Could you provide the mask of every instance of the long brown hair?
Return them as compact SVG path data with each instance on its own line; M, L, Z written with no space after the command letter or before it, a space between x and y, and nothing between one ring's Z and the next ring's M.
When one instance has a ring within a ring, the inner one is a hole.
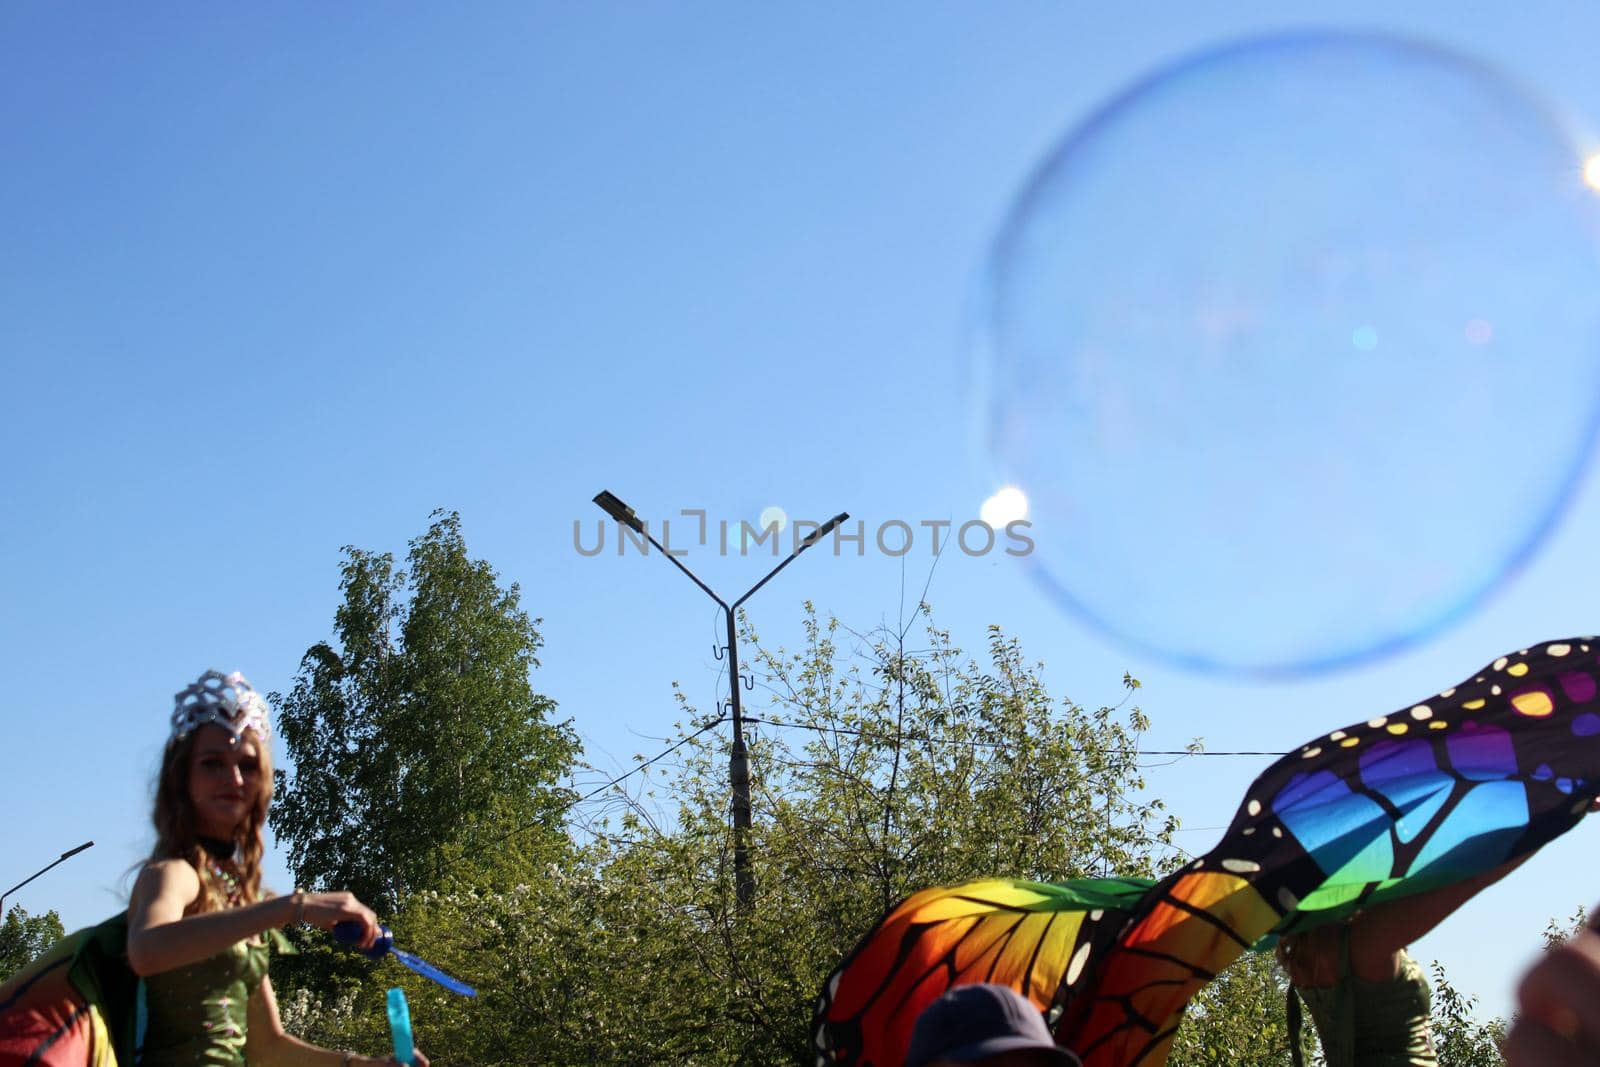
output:
M227 886L213 874L197 832L189 787L189 770L199 728L166 745L158 780L152 819L157 837L150 860L179 858L189 862L199 875L202 892L196 903L196 912L218 911L228 906ZM264 850L263 831L272 794L273 776L269 745L252 729L245 733L256 742L259 762L258 788L244 819L234 832L236 878L243 895L242 904L261 900L261 860Z

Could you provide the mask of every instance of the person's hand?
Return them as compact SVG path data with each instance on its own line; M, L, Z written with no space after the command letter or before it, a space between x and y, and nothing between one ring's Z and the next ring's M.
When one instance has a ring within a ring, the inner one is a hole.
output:
M380 935L379 924L375 913L350 892L317 893L301 892L295 895L297 916L300 920L327 930L341 922L353 921L362 925L361 937L355 946L364 950L370 948Z
M391 1056L385 1058L361 1057L356 1060L357 1067L403 1067L395 1057ZM413 1049L412 1067L429 1067L429 1059L418 1049Z
M1600 932L1592 927L1550 951L1525 974L1518 990L1520 1013L1505 1042L1504 1051L1508 1067L1600 1067Z

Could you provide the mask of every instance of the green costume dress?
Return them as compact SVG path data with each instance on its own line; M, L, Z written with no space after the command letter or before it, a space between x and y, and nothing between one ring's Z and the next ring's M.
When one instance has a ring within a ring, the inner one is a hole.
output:
M293 952L280 931L272 930L262 942L241 942L216 955L189 966L147 977L143 984L144 1030L140 1067L245 1067L248 1000L258 989L267 972L271 951Z
M1294 1001L1296 991L1309 1009L1319 1037L1327 1067L1439 1067L1430 1031L1431 991L1419 965L1406 953L1402 952L1398 976L1391 981L1371 982L1357 977L1351 972L1347 926L1339 933L1339 977L1334 985L1324 988L1294 987L1291 991L1291 1046L1298 1054L1299 1042L1298 1011Z

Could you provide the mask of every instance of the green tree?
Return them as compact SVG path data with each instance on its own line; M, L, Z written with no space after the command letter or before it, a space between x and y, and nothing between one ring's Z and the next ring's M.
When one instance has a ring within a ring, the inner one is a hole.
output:
M341 571L343 601L334 614L334 642L319 642L308 649L289 695L278 698L278 729L294 765L292 773L279 772L272 825L290 847L290 862L301 885L350 889L384 914L392 913L410 890L435 886L514 827L523 828L520 846L535 853L563 848L562 817L570 796L560 785L579 749L569 724L554 722L554 702L532 690L529 674L541 643L536 621L521 608L518 585L502 586L489 564L469 557L457 514L436 512L427 532L410 543L406 570L397 570L393 556L347 546Z
M597 801L569 812L570 848L531 863L520 832L480 848L473 866L444 854L448 878L408 893L394 923L402 943L478 986L481 997L467 1002L400 971L424 1047L482 1067L543 1063L810 1064L809 1029L814 1000L827 974L884 910L918 888L996 874L1055 881L1107 873L1155 875L1182 862L1170 845L1176 822L1143 786L1139 743L1149 723L1139 707L1087 707L1051 695L1015 640L992 628L981 658L967 658L924 610L915 649L908 629L856 634L808 609L799 651L767 650L746 630L759 684L747 712L753 771L755 904L744 914L735 904L729 812L728 725L681 702L676 745ZM1247 954L1200 992L1176 1038L1171 1067L1289 1067L1284 977L1269 954ZM376 993L362 986L359 1003L345 986L321 1000L300 995L285 1012L332 1044L371 1048L382 1039L382 1007ZM1317 1062L1310 1026L1301 1038L1307 1064ZM1455 1059L1448 1067L1478 1067L1479 1060ZM1139 683L1124 677L1127 701Z
M764 699L750 710L755 822L751 849L758 896L746 915L735 906L728 810L727 724L713 724L684 703L679 747L666 762L656 763L575 830L585 843L566 864L503 892L420 894L404 917L422 952L482 977L483 1003L429 1020L464 1060L485 1065L543 1062L811 1063L809 1027L814 1000L827 973L885 908L916 889L994 873L1054 881L1105 872L1152 873L1159 864L1174 823L1142 790L1137 747L1146 722L1139 709L1087 708L1052 698L1014 640L993 629L982 662L967 659L925 615L923 648L911 650L907 630L852 636L835 621L822 622L807 610L804 647L794 653L757 651L754 658ZM435 1008L424 993L418 1018Z
M1440 1067L1502 1067L1504 1060L1499 1049L1508 1028L1503 1019L1493 1018L1484 1023L1476 1017L1477 997L1460 992L1450 983L1441 965L1436 961L1431 964L1432 977L1432 1002L1431 1027Z
M1202 989L1190 1006L1177 1033L1168 1061L1169 1067L1290 1067L1290 1036L1286 1010L1288 979L1270 952L1247 952ZM1299 1038L1304 1064L1316 1063L1317 1045L1314 1029L1307 1016Z
M1553 918L1548 922L1543 937L1545 950L1551 949L1590 928L1590 914L1587 907L1579 906L1573 915L1564 921L1557 920Z
M0 979L20 970L46 951L64 936L65 932L57 912L53 910L32 917L19 905L13 905L6 913L0 928Z

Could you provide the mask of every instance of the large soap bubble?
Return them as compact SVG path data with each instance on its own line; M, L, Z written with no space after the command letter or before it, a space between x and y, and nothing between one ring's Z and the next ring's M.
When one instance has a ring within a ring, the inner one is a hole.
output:
M1479 602L1549 531L1579 478L1600 416L1600 197L1585 183L1583 151L1552 113L1487 67L1433 47L1371 36L1308 34L1265 39L1205 54L1150 77L1092 117L1052 152L1018 199L995 244L985 296L985 438L1001 473L1030 496L1035 573L1050 590L1099 627L1147 650L1193 666L1258 673L1306 672L1381 654L1435 631Z

